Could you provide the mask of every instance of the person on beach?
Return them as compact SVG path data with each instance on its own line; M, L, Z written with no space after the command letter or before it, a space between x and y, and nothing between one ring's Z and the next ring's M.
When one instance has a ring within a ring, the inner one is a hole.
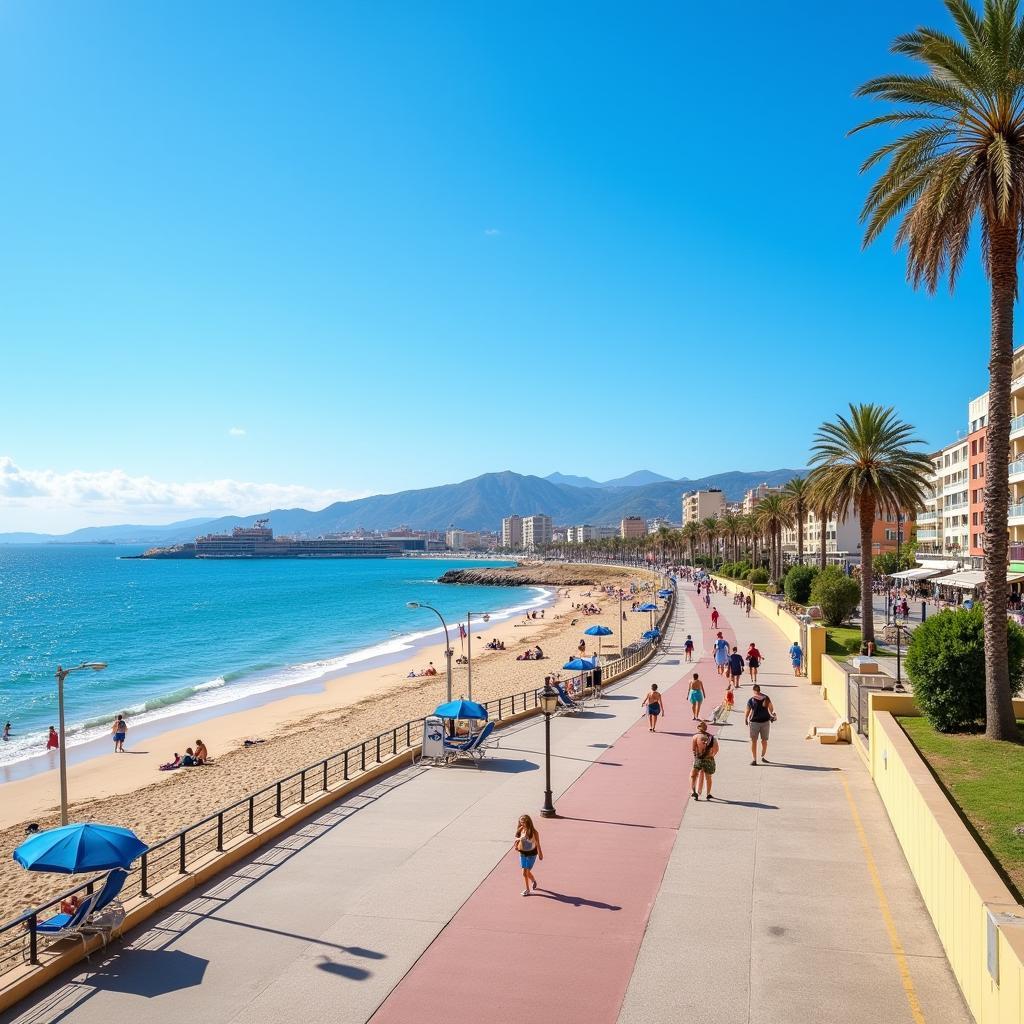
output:
M803 657L803 651L798 641L794 641L789 649L789 653L791 658L791 662L794 672L794 676L800 676Z
M691 705L693 720L698 721L702 704L705 698L705 692L703 684L699 677L699 674L695 672L691 680L688 698Z
M706 785L706 800L712 800L712 779L716 768L715 757L719 748L718 740L708 732L707 724L701 720L697 727L697 733L692 739L693 764L691 772L691 795L698 801Z
M692 662L694 648L694 644L691 635L687 635L684 645L685 661L688 662Z
M46 745L47 750L55 749L59 748L59 738L55 728L51 725L49 728L49 732Z
M124 742L126 737L127 725L122 714L118 714L111 728L111 730L114 746L114 752L124 752Z
M756 683L758 676L758 670L763 659L762 654L756 646L754 642L750 642L746 656L747 663L750 671L752 683Z
M719 675L723 675L729 658L729 647L728 643L724 638L722 632L718 632L714 645L714 658Z
M663 701L663 695L659 692L657 684L652 684L651 688L644 700L644 704L649 718L649 730L656 733L656 728L658 716L664 712Z
M3 729L3 736L2 734L3 741L8 741L10 738L12 725L8 720L5 725Z
M581 639L577 647L578 652L580 657L584 656L586 648L586 641Z
M711 617L712 625L713 629L717 629L720 616L717 607L713 607L711 613Z
M207 747L201 739L196 739L195 744L194 757L197 765L205 765L209 763L209 756Z
M761 741L761 763L769 763L765 755L769 738L771 723L777 719L770 697L761 693L760 685L754 684L752 697L748 700L745 716L745 722L749 727L749 733L752 757L751 766L757 765L757 740Z
M732 651L729 657L729 661L727 673L728 677L736 687L740 686L739 680L744 670L744 657L738 653L738 648L733 646Z
M536 890L538 886L532 870L537 859L544 860L539 835L530 816L524 814L518 820L514 846L520 857L520 861L525 887L520 895L529 896L532 890Z

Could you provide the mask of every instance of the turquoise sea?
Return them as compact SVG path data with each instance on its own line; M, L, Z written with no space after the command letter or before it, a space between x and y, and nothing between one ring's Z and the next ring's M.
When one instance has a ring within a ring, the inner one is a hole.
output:
M454 647L458 648L457 624L469 609L509 615L546 599L540 589L450 586L434 582L447 568L508 564L500 561L445 559L226 561L203 560L161 561L123 559L142 550L132 546L0 546L0 724L12 722L12 740L0 744L0 766L40 753L48 726L57 722L55 668L95 660L109 663L106 671L73 673L64 685L69 748L106 734L113 716L123 711L135 725L184 711L192 711L309 681L372 658L398 655L423 638L441 633L434 613L407 609L409 600L434 604L447 619Z

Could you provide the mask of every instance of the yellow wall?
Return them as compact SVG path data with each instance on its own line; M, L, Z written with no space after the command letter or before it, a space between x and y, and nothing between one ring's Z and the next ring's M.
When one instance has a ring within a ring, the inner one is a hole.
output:
M821 660L821 673L822 697L833 709L838 716L844 719L847 717L847 674L839 662L830 656L824 654Z
M978 1024L1020 1024L1024 1019L1024 907L1017 903L892 715L913 713L914 703L910 696L887 694L871 694L870 767L876 785L969 1008ZM997 924L998 982L991 977L987 965L988 913L1015 916Z

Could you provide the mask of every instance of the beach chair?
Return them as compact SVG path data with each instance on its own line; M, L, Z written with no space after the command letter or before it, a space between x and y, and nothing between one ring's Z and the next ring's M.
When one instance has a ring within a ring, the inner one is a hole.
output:
M60 913L44 921L36 922L36 935L49 945L70 938L81 939L83 946L83 952L86 951L87 933L82 927L94 909L100 893L96 892L85 897L72 915Z
M114 932L122 923L125 917L125 911L119 896L128 876L128 870L121 868L111 870L107 875L91 913L81 928L82 932L100 934L105 947L110 941Z
M472 757L478 769L487 752L488 746L488 741L494 729L494 722L488 722L480 733L477 734L475 742L468 752Z
M558 695L558 706L556 712L559 715L577 712L582 710L582 705L578 702L568 695L561 684L555 684L554 687Z
M816 738L821 744L833 744L841 742L850 742L850 722L839 716L831 727L816 726L812 723L809 728L807 738Z

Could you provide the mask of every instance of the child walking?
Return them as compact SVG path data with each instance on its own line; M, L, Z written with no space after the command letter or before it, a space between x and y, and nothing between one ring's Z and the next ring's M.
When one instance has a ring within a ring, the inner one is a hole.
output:
M538 886L532 870L537 859L543 860L543 854L538 833L529 815L522 815L518 821L514 847L519 854L525 887L520 895L525 897L529 896L532 890L536 890Z

